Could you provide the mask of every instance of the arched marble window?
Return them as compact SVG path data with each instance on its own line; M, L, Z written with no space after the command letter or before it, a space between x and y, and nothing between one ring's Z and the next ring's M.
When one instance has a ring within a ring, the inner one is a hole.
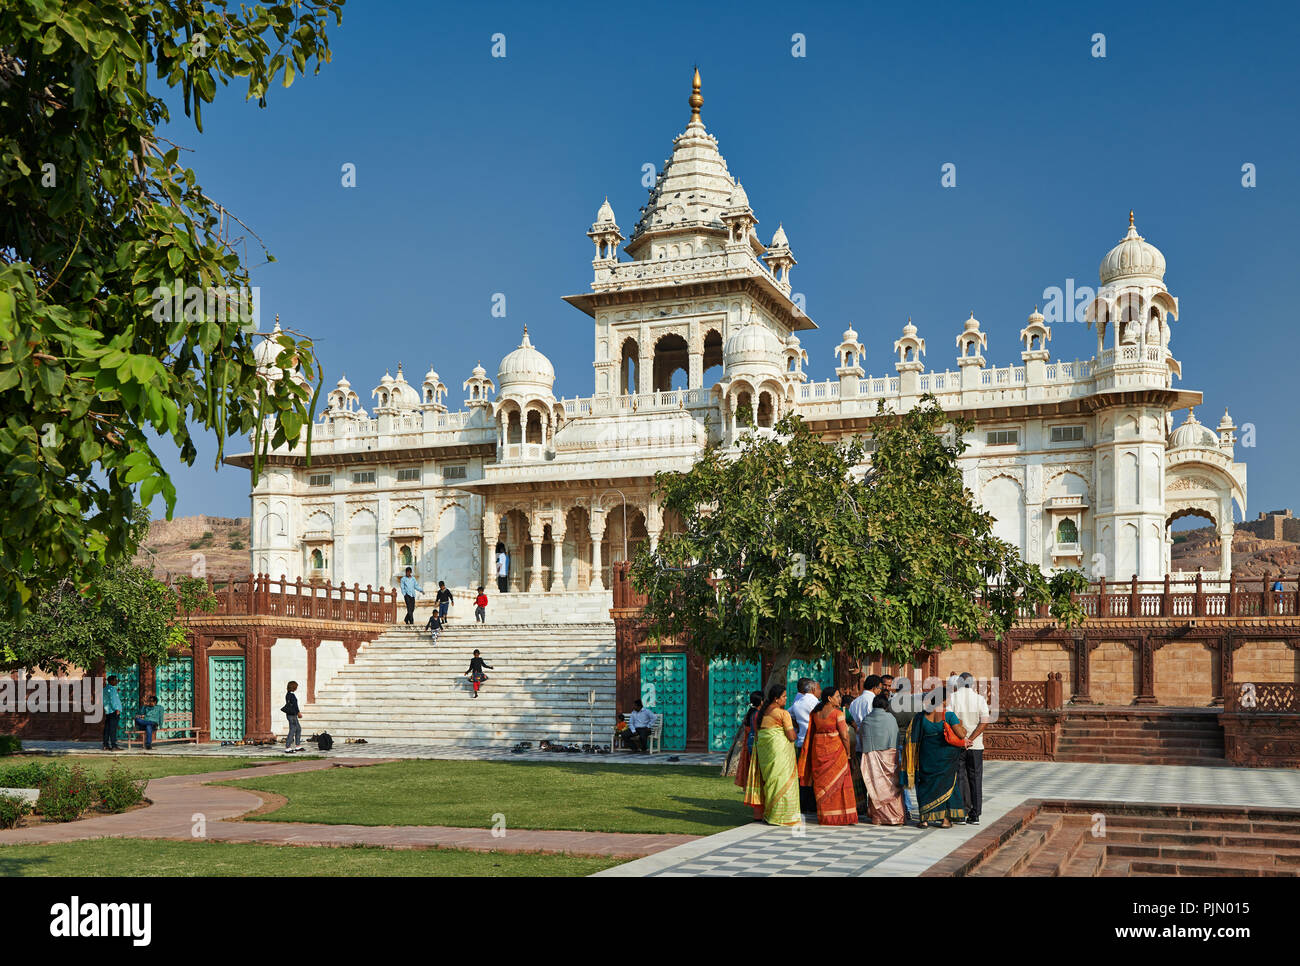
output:
M1074 544L1078 543L1078 528L1073 520L1067 518L1061 520L1058 525L1056 535L1056 542L1059 544Z

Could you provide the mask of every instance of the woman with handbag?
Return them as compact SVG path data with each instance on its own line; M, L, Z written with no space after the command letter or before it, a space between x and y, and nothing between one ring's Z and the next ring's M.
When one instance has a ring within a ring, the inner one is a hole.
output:
M902 786L914 789L919 815L918 827L927 829L932 821L942 828L951 828L954 822L964 822L965 810L958 780L958 769L962 750L966 744L966 732L956 714L946 710L941 689L926 696L924 710L913 718L903 743Z

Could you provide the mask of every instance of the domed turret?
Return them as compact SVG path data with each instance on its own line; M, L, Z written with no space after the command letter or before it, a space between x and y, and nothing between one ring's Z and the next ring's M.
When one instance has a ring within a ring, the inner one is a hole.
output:
M724 368L729 372L741 368L766 368L780 371L784 352L784 348L779 338L765 326L757 323L752 319L737 329L726 341L723 356Z
M1131 278L1148 279L1158 283L1162 282L1167 267L1163 254L1140 235L1135 228L1133 211L1130 211L1130 220L1127 234L1102 260L1099 271L1100 280L1103 286Z
M469 394L464 403L469 407L486 405L491 402L495 387L480 362L473 369L470 378L463 383L463 389Z
M1200 423L1196 418L1193 410L1189 409L1185 422L1174 430L1168 438L1168 449L1193 448L1219 449L1220 440L1214 431Z
M555 375L554 368L549 359L532 345L525 325L521 342L516 349L503 358L498 371L497 384L502 393L512 390L532 388L547 394L552 394Z

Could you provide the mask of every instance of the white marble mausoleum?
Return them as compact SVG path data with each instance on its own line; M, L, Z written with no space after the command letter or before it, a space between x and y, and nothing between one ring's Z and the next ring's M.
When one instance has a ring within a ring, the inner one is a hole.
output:
M300 451L274 451L252 494L252 565L259 573L391 587L409 564L429 591L440 578L455 590L494 585L494 545L503 541L511 554L511 591L529 595L598 594L610 586L610 566L672 526L652 494L656 471L688 468L707 444L731 445L794 410L826 437L868 433L882 399L889 410L907 410L930 392L948 412L965 414L976 424L962 465L968 488L996 518L998 533L1044 569L1074 567L1109 580L1158 579L1170 568L1171 521L1191 513L1211 520L1221 538L1223 574L1230 568L1233 509L1246 510L1246 466L1234 460L1235 428L1226 411L1214 429L1194 417L1202 393L1175 387L1183 372L1172 351L1179 300L1165 287L1165 256L1138 233L1131 212L1126 233L1101 261L1097 294L1085 314L1097 337L1095 355L1085 361L1052 359L1050 322L1035 308L1024 323L999 320L1000 335L1019 330L1020 358L1000 366L986 360L987 328L977 319L902 325L882 375L867 374L868 348L847 324L827 377L815 381L798 333L817 328L790 285L796 263L791 242L780 225L761 242L755 210L702 121L698 72L690 99L691 115L626 239L606 199L587 233L595 248L589 289L564 300L592 319L593 384L588 394L557 396L553 365L525 328L491 375L479 364L461 384L465 402L453 411L439 373L407 374L400 363L364 396L340 377L315 428L311 468ZM938 369L932 364L955 335L955 353ZM262 360L272 378L275 350L268 339Z

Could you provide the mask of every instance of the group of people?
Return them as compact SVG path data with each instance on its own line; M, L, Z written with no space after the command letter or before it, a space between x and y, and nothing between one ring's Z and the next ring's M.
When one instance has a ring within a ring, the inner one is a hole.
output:
M745 718L736 784L744 789L744 802L753 808L755 819L778 825L799 825L804 814L814 814L821 825L851 825L863 820L882 825L903 825L911 818L921 827L951 828L954 823L979 824L982 801L983 732L991 717L987 700L974 689L974 676L964 673L923 695L909 690L905 680L873 674L866 677L861 693L848 702L842 689L807 678L798 679L797 694L787 710L787 689L782 683L751 694Z
M103 750L120 750L118 739L120 719L124 706L117 687L118 679L116 675L108 675L103 693L103 706L104 712L102 740ZM155 693L144 698L133 719L135 728L143 734L145 750L152 750L155 733L162 728L164 711Z
M404 598L407 610L404 623L411 626L414 622L414 613L417 595L422 594L423 590L418 581L413 575L413 568L407 567L400 581L400 590ZM441 626L446 623L449 608L454 604L454 595L440 579L435 597L436 607L426 627L427 630L434 625ZM487 599L480 585L476 602L476 620L484 623Z

